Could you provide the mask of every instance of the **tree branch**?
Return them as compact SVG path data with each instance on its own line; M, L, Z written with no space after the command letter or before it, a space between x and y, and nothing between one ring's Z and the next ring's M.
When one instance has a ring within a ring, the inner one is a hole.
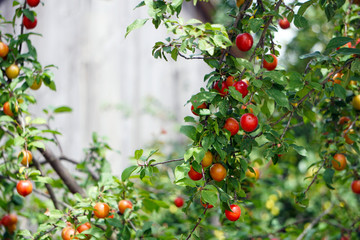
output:
M333 206L333 204L331 204L330 207L329 207L317 217L310 223L298 237L296 240L302 240L309 231L320 221L322 217L328 214L331 210Z
M75 160L69 158L63 155L59 157L60 160L64 160L76 165L80 163Z
M260 46L261 46L263 42L268 28L272 21L273 17L273 15L269 16L267 21L264 26L261 36L252 54L249 60L249 62L251 62L255 56L256 50ZM282 0L279 0L276 4L274 11L277 11L282 3ZM241 78L244 72L243 70L243 73L241 74Z
M40 191L36 189L33 189L33 193L34 192L39 195L40 195L49 199L51 199L51 196ZM69 205L61 201L57 201L57 203L62 205L66 208L71 209L73 208Z
M303 193L305 196L306 194L309 190L310 188L314 183L317 178L318 175L320 171L323 167L325 164L326 160L325 158L322 164L317 171L314 177L313 178L313 179L307 188Z
M218 58L212 57L208 57L192 56L187 56L179 52L178 55L187 60L198 59L204 60L205 59L216 59Z
M59 209L59 207L57 199L55 194L51 185L47 183L45 183L45 186L47 190L49 193L50 199L51 199L53 203L55 208L58 209ZM41 166L39 162L34 158L32 160L34 165L40 172L43 177L44 175L42 169L41 171Z
M187 240L189 240L191 236L196 229L200 223L202 219L202 217L199 217L196 224L186 239ZM203 215L205 215L208 209L208 204L203 213Z
M142 167L147 166L153 166L165 164L173 162L182 161L185 159L183 158L179 158L181 159L175 159L169 160L162 162L154 163L149 165L146 163L142 164L138 163L138 166Z
M289 119L286 126L283 131L282 135L281 135L280 139L284 139L283 138L286 132L289 128L291 119L292 119L294 113L293 110L290 114Z
M83 197L87 196L86 195L85 191L78 184L74 178L61 163L60 159L57 158L50 149L46 149L46 150L38 148L38 149L42 155L43 155L46 160L52 167L56 172L62 180L64 183L73 194L78 193Z
M246 8L252 0L245 0L245 1L240 8L238 15L237 15L235 20L233 24L233 28L237 28L239 21L244 17ZM223 52L220 57L219 64L220 66L224 60L224 59L226 55L230 50L231 46L224 51ZM232 32L233 33L228 33L230 41L232 41L233 36L234 38L234 33Z

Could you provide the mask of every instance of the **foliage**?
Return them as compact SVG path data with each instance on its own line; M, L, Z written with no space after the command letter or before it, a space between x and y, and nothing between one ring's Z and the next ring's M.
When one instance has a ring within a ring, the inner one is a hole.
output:
M3 23L13 26L11 33L1 33L1 41L8 45L9 53L0 60L0 103L4 106L0 118L1 155L3 160L0 165L1 213L16 212L36 225L36 229L24 229L16 230L5 227L1 229L4 239L56 239L67 225L76 229L81 223L90 222L91 228L75 236L81 239L219 239L268 239L277 237L283 239L338 239L345 236L354 239L359 236L359 196L351 191L351 182L359 177L359 120L360 100L355 99L359 94L360 50L357 44L360 6L344 0L291 2L265 0L261 1L244 0L238 8L234 0L206 1L217 9L213 23L206 23L193 19L184 21L180 16L184 0L144 0L136 8L147 7L149 18L137 20L127 27L126 35L151 21L156 29L161 25L168 29L170 37L155 44L152 53L155 58L201 60L213 69L204 78L206 86L188 100L194 108L194 115L186 117L180 131L189 138L189 147L183 152L183 158L166 160L159 150L137 150L134 154L134 165L124 170L120 176L112 176L110 165L106 159L106 151L111 150L110 146L95 134L83 160L79 163L64 155L57 137L60 133L51 129L49 123L57 114L72 111L66 106L46 110L47 119L33 119L27 109L30 104L35 104L36 100L31 94L35 82L56 90L50 65L44 67L38 62L36 51L31 42L31 36L38 35L20 26L20 34L14 34L23 15L33 20L36 14L25 2L13 1L15 15L11 21L3 19ZM271 72L262 67L264 61L272 62L271 53L278 57L281 46L274 41L274 35L279 31L277 21L284 17L288 19L298 31L293 41L287 48L287 53L293 60ZM253 113L259 122L254 131L247 132L242 119L239 130L229 129L225 124L229 118L239 119L247 113ZM202 160L209 151L213 157L213 163L220 163L226 170L226 178L217 182L211 166L202 168ZM235 44L236 35L247 32L252 34L255 43L250 51L239 53ZM29 179L35 183L33 193L24 200L13 190L20 179ZM40 152L47 162L41 163L37 158L21 167L23 156L18 154L22 149ZM94 204L101 201L109 205L112 211L104 218L94 218ZM226 219L224 212L230 209L231 204L239 205L242 212L239 220L232 222ZM347 159L347 165L343 171L335 171L333 155L343 153ZM4 70L13 63L20 67L20 76L10 79ZM237 81L245 80L249 82L246 95L237 85L228 84L229 75ZM117 212L119 200L132 201L132 209L126 209L124 213ZM81 174L71 175L61 161L73 163ZM181 211L172 203L176 196L182 196L186 201ZM191 167L201 175L200 181L194 181L187 176ZM51 143L57 144L62 155L57 156L46 146ZM203 207L201 202L211 204L215 208ZM251 177L260 170L260 179ZM12 115L5 108L8 101ZM52 201L42 201L45 197ZM317 51L310 51L317 46Z

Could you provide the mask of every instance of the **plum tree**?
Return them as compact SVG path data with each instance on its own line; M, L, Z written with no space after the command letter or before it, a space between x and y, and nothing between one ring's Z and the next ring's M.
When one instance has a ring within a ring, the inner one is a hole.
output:
M70 112L71 108L64 106L45 109L47 119L36 119L28 112L28 107L37 102L30 89L36 90L43 84L42 91L57 90L50 65L44 68L37 58L36 49L32 42L37 21L36 7L40 1L13 0L13 19L1 18L0 66L2 70L0 91L2 111L0 117L1 160L0 165L0 214L5 228L0 228L2 239L68 239L200 239L322 239L348 237L356 240L359 236L360 213L357 205L359 190L359 129L360 91L358 82L360 78L360 52L358 48L359 22L359 7L350 1L262 1L242 0L205 1L201 3L215 6L211 22L202 22L194 19L187 21L179 17L185 0L139 0L135 8L146 8L149 18L135 20L126 30L126 35L150 21L157 28L162 24L171 34L163 41L156 41L152 51L154 58L202 60L211 70L204 76L205 86L188 99L193 115L190 111L179 131L189 138L187 144L181 143L181 150L172 154L180 157L168 159L160 150L135 150L132 164L120 174L113 175L105 153L112 148L95 133L82 162L73 161L70 157L53 153L48 145L52 143L61 149L57 136L59 132L50 128L48 123L59 113ZM297 30L293 39L287 46L278 42L277 25L285 28L292 23ZM10 212L28 219L37 228L17 229L17 224L11 224ZM70 174L63 161L76 165L76 171ZM198 0L186 0L198 5Z

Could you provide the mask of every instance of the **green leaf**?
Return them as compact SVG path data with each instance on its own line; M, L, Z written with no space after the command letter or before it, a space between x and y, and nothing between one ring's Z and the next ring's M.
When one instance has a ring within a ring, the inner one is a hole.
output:
M242 102L243 101L242 94L235 89L235 87L231 86L229 88L230 95L235 99L240 102Z
M34 12L26 8L24 9L23 10L23 14L32 22L34 21L35 17Z
M72 112L72 109L69 107L66 106L63 106L55 108L53 112L56 113L71 112Z
M188 164L182 163L184 164L179 165L176 167L174 172L175 176L175 182L188 177L188 174L187 174L189 171L190 170Z
M50 219L58 219L62 218L64 214L61 210L53 209L52 211L51 209L49 215Z
M45 124L48 122L44 119L42 118L36 118L30 121L31 124L37 124L40 125Z
M273 113L275 109L275 103L273 99L266 99L265 102L261 108L261 111L265 114L266 114L267 117L270 117Z
M114 218L107 218L105 219L107 223L108 223L112 226L116 227L120 229L123 227L123 223L119 220Z
M334 84L334 92L336 97L339 97L345 100L346 96L346 91L344 87L343 87L339 84Z
M289 90L296 90L303 87L304 85L304 81L302 79L302 75L299 73L295 72L291 72L288 74L289 78L289 82L288 86L287 86Z
M259 88L261 88L263 84L263 81L256 79L252 79L251 84L256 87Z
M279 106L285 107L289 108L289 105L287 96L281 91L277 89L273 88L269 89L267 89L266 92L270 97L272 97Z
M189 25L198 25L203 23L199 20L197 19L196 19L191 19L187 21L186 24Z
M174 48L171 52L171 56L174 61L177 61L177 59L179 52L178 48Z
M261 26L263 25L264 21L262 18L253 18L249 20L249 24L251 31L255 33L259 31Z
M185 123L186 122L196 123L196 119L195 121L194 117L188 116L187 115L184 119Z
M186 161L193 157L193 148L189 148L184 154L184 160Z
M227 154L227 152L223 150L222 146L223 146L221 143L217 142L215 142L213 146L214 146L215 149L218 153L221 159L225 159L225 158Z
M215 142L215 137L214 135L209 133L208 131L203 137L202 140L202 142L201 142L204 149L207 150L208 150L211 145Z
M200 105L205 102L211 102L217 95L218 94L214 92L202 91L197 94L192 96L190 100L195 109L196 108Z
M304 147L293 144L289 145L292 147L293 147L294 150L299 154L303 156L307 156L307 152L305 148Z
M318 57L322 56L322 54L318 51L315 52L306 54L299 56L299 58L303 60L304 59Z
M97 182L99 187L104 187L104 191L105 190L111 187L112 184L114 183L113 178L110 172L111 171L110 169L108 170L109 172L104 172L104 169L101 170L103 171L100 176L100 181Z
M209 53L209 55L213 55L214 53L214 46L209 43L204 39L200 39L198 45L198 46L200 50L205 51Z
M320 83L314 81L310 81L309 84L311 87L319 91L321 91L323 87Z
M286 85L287 83L287 82L283 74L279 71L268 71L264 73L264 77L269 77L271 79L276 83L280 84L281 85Z
M134 9L135 11L135 9L140 7L145 6L145 2L143 1L141 1Z
M17 233L17 237L21 237L20 236L27 239L31 239L33 236L33 234L28 230L19 230Z
M303 109L303 113L310 121L315 123L316 121L317 116L315 112L309 107L305 105Z
M146 198L142 201L144 209L144 210L148 210L150 212L156 211L156 212L160 210L160 208L168 208L168 206L165 202L158 200L147 198Z
M181 179L180 179L176 181L175 180L175 184L177 184L179 186L185 186L192 187L196 187L196 182L187 177L186 179L186 177Z
M302 16L309 7L315 2L317 1L314 0L309 0L311 1L304 2L299 9L297 13L298 15Z
M294 23L297 28L303 28L307 26L307 24L308 24L306 19L302 16L296 14L294 17Z
M360 59L357 58L356 60L352 62L351 67L351 71L355 72L353 73L358 73L359 75L360 71Z
M136 150L134 155L135 159L139 160L143 154L143 149L138 149L140 150Z
M333 4L327 4L325 7L325 13L328 21L330 21L333 17L335 15L336 7L335 9Z
M188 177L189 167L189 166L185 164L180 164L182 165L178 165L175 169L174 176L175 174L175 183L180 186L183 186L196 187L196 183Z
M0 122L15 122L15 120L9 116L5 115L4 116L0 116Z
M219 61L215 59L204 59L204 63L205 61L211 68L215 68L218 69L220 65L219 66Z
M242 58L236 58L236 59L235 63L237 68L243 67L252 72L254 71L254 69L253 64L246 59Z
M216 47L225 48L232 45L231 41L225 36L223 35L215 35L212 39L214 42L216 46Z
M198 163L202 163L201 162L205 155L205 150L201 147L196 147L198 148L193 148L193 154L195 161L197 161Z
M39 182L51 184L55 182L54 181L52 178L49 177L37 176L34 178L31 179L35 181L35 182Z
M23 146L25 142L25 139L19 136L18 136L14 138L14 145L17 146Z
M217 189L216 191L212 190L203 190L201 193L201 197L203 200L203 202L208 203L212 205L216 205L218 197L217 193Z
M196 128L194 126L190 126L188 125L186 126L181 126L180 131L182 133L194 141L196 141Z
M356 48L349 48L343 47L345 48L340 48L340 49L336 51L336 53L346 55L360 54L360 49Z
M45 149L45 146L43 142L39 141L33 141L35 142L30 142L32 143L28 144L28 147L34 147L38 148Z
M335 172L332 168L327 168L323 174L323 177L326 183L329 185L333 184L333 176Z
M123 170L122 175L121 173L121 178L123 182L127 180L131 175L134 171L138 169L138 166L134 165L135 166L131 166Z
M218 103L219 111L223 116L226 116L227 114L227 112L229 108L229 101L225 100L223 100Z
M31 177L35 178L41 175L41 172L38 170L31 170L29 174L28 172L28 176Z
M327 45L325 50L331 49L343 46L343 45L347 44L347 43L352 41L354 39L347 37L334 37L336 38L332 38L329 42L328 45ZM338 51L341 50L340 48Z
M127 36L130 32L143 26L149 19L148 18L146 19L137 19L131 24L127 27L125 37L127 37Z

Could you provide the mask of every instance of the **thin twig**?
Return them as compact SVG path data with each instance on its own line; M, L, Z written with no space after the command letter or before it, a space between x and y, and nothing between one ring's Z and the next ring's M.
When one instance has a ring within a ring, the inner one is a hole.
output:
M186 239L186 240L190 239L191 236L196 229L200 223L202 219L202 217L199 217L196 224ZM203 213L203 215L205 215L208 209L208 207L206 207Z
M290 7L284 3L281 4L284 6L289 10L294 13L294 10Z
M344 131L342 136L345 136L350 130L351 129L352 129L357 120L358 120L359 116L355 116L357 117L353 120L355 121L352 121L352 122L348 128Z
M313 178L313 179L307 188L303 193L305 196L306 194L309 190L310 188L314 183L317 178L318 175L320 171L323 167L325 164L326 160L325 158L322 164L317 171L314 177Z
M179 158L181 159L175 159L169 160L162 162L154 163L149 165L145 163L146 164L142 164L138 163L138 166L142 167L147 166L154 166L158 165L165 164L173 162L182 161L185 159L183 158Z
M236 18L233 24L233 28L237 28L239 21L244 17L246 8L250 1L251 0L245 0L245 1L242 5ZM224 60L226 55L230 50L230 48L233 46L229 46L225 51L224 50L220 57L219 63L220 67L221 65ZM234 37L235 33L231 32L233 33L228 33L230 41L232 41L233 37ZM252 0L251 1L252 3Z
M293 116L294 112L292 111L290 114L286 127L285 127L281 136L280 139L284 139L283 138L286 132L289 128L291 120Z
M36 189L33 189L33 193L34 192L39 195L40 195L49 199L51 199L51 196L40 191ZM71 208L73 207L61 201L57 201L57 203L58 203L69 209L73 209Z
M1 130L2 130L13 138L15 137L14 134L7 129L3 126L0 126Z
M286 112L285 114L282 114L284 115L280 117L276 122L272 123L270 123L270 127L271 125L272 127L276 125L284 119L287 115L291 113L291 111Z
M273 15L269 16L267 21L264 26L261 36L258 43L257 44L249 60L249 62L251 62L255 56L256 50L260 46L262 45L268 28L271 23L272 23ZM274 11L277 11L279 8L282 2L282 0L281 0L276 3L276 5Z
M213 57L208 57L192 56L186 56L183 54L179 52L178 55L185 59L189 60L198 59L204 60L205 59L217 59L219 58Z
M21 22L20 35L23 35L24 31L24 24L22 23ZM18 52L19 50L19 55L20 53L21 55L23 40L20 44L19 48ZM24 10L26 7L27 1L25 1L23 7Z
M352 231L353 230L349 229L338 223L334 223L329 220L325 220L327 219L324 220L322 221L330 225L334 226L339 229L340 229L348 233L351 233Z
M137 232L137 230L135 226L132 222L131 220L126 221L129 223L132 229L136 232Z
M98 181L100 179L98 175L93 172L93 170L92 170L87 166L85 166L87 171L93 179L93 180ZM63 155L64 156L60 156L59 159L64 160L71 163L76 165L80 163L79 162L75 160L69 158Z
M329 207L317 217L310 223L298 237L296 240L302 240L309 231L320 221L322 217L328 214L331 210L333 206L333 204L331 204L330 207Z
M58 139L56 135L57 134L52 133L53 139L54 137L55 142L59 149L61 155L63 155L63 150L59 140ZM50 118L48 118L48 123L46 125L47 129L50 130L51 130L50 125L50 121L49 123Z
M304 122L300 122L300 123L293 125L290 127L288 128L290 129L297 128L295 127L301 126L305 124Z
M45 183L45 186L49 193L50 199L51 199L53 203L55 208L58 209L59 209L59 207L57 199L52 187L49 183ZM34 165L40 172L42 176L44 176L43 172L41 168L41 166L38 161L34 158L32 160Z
M63 155L59 157L60 160L64 160L68 162L72 163L76 165L80 163L75 160L69 158Z

